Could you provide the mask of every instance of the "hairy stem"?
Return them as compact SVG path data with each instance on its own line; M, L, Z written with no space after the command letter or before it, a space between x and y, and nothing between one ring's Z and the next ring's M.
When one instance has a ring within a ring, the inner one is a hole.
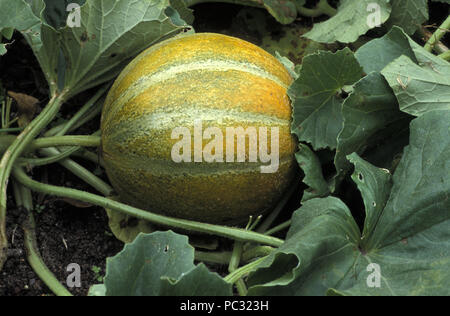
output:
M53 293L58 296L72 296L70 292L63 286L45 264L40 254L36 239L35 226L36 228L34 217L32 212L33 206L31 191L23 186L14 182L14 191L16 199L16 205L21 206L26 209L28 213L28 217L22 226L24 233L24 244L27 254L27 258L30 265L34 271Z
M99 89L95 95L87 101L87 102L84 106L80 108L70 120L66 122L56 126L46 132L43 136L61 136L69 132L74 130L83 125L94 117L98 115L101 111L104 98L100 99L105 92L109 85L107 85Z
M105 196L111 196L114 190L110 185L104 182L104 181L93 174L88 170L82 166L71 159L67 158L59 162L59 164L90 185ZM41 150L41 153L47 156L52 157L61 153L55 148L47 148Z
M265 232L266 235L272 235L287 228L291 225L291 220L289 220L287 221L282 223L270 229Z
M450 61L450 50L448 51L443 53L437 56L447 61Z
M236 241L233 249L228 268L228 271L231 273L238 269L243 251L243 243L240 241ZM240 296L245 296L247 293L247 289L245 283L242 279L238 279L236 283L236 288Z
M149 212L106 198L93 194L73 189L49 185L35 181L26 175L22 169L16 167L14 170L14 175L17 180L32 190L60 197L64 197L88 203L123 213L127 215L148 221L155 224L190 231L220 236L236 240L254 242L277 247L283 244L283 240L269 236L249 231L242 229L204 223L181 219L173 218Z
M24 148L23 152L32 152L38 149L51 147L66 146L96 147L100 147L101 140L100 136L73 135L68 135L66 136L58 136L38 138L31 142ZM16 137L12 135L4 135L0 137L0 153L6 151L9 146L15 141Z
M230 251L215 252L209 251L203 251L195 250L195 260L202 262L206 262L219 264L224 265L229 265L232 256L232 252ZM247 263L255 259L266 256L272 252L275 248L268 246L256 246L244 251L242 254L241 260L243 263Z
M234 284L235 283L240 279L256 269L266 258L267 257L262 257L248 264L237 269L231 273L227 275L224 279L226 282Z
M427 42L424 47L427 51L431 52L435 47L436 45L449 30L450 28L450 14L445 21L442 24L434 33Z
M7 188L9 179L14 163L32 141L39 133L43 129L51 122L59 111L65 99L65 94L62 94L53 96L45 108L22 132L13 142L8 148L4 154L0 162L0 270L2 270L3 265L7 258L7 251L8 243L6 235L6 223L7 201Z

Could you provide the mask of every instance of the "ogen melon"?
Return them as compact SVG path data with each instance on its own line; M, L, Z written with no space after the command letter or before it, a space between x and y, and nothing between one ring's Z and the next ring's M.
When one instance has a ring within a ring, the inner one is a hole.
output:
M140 208L170 216L212 223L233 224L246 221L250 215L258 215L273 207L291 183L296 166L294 155L296 143L290 131L291 107L286 91L292 80L288 72L278 60L257 46L237 38L216 34L203 33L172 38L153 46L139 55L124 69L110 90L104 105L101 124L102 136L102 151L107 174L122 201Z

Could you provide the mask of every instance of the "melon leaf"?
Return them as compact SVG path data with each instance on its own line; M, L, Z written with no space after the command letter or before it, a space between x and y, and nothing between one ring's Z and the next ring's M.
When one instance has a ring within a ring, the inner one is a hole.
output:
M232 285L226 282L216 273L211 272L202 264L194 266L194 248L188 244L188 237L168 231L166 232L155 232L147 235L141 234L131 243L126 245L122 251L112 258L107 259L106 274L103 285L96 285L90 288L90 295L103 296L160 296L165 295L188 296L200 295L217 296L232 295Z
M365 203L366 219L361 234L348 208L342 201L333 197L313 199L305 202L294 215L292 225L284 245L271 254L261 266L250 277L249 295L449 295L450 272L447 268L450 264L450 181L448 177L450 170L450 131L448 127L450 110L428 112L411 122L410 145L406 147L401 161L393 177L385 170L377 168L354 154L348 157L355 167L352 179L356 183Z
M74 15L79 14L79 26L75 17L74 24L64 24L61 28L62 22L60 5L56 8L45 11L46 4L43 0L29 1L30 5L21 0L25 13L30 14L30 7L34 15L29 18L33 25L21 31L33 50L49 83L52 94L63 90L68 91L69 96L75 95L85 90L109 81L114 78L133 57L146 48L159 41L175 35L183 31L192 28L184 22L171 6L169 0L160 1L156 0L137 1L115 0L87 0ZM170 12L170 18L165 12Z
M391 12L391 5L389 0L341 0L338 9L337 14L329 19L321 23L316 23L311 31L304 35L306 37L315 41L325 43L332 43L337 41L343 43L353 43L362 35L371 29L375 28L388 20ZM370 14L372 14L372 20Z

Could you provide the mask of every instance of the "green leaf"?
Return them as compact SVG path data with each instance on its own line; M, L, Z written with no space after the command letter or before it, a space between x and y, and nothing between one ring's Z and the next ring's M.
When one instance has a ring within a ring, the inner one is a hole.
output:
M14 32L14 28L9 27L7 28L1 29L0 34L0 40L2 36L3 37L7 39L7 40L11 40L12 37Z
M337 284L342 277L351 270L352 262L359 238L359 231L346 205L334 196L325 198L307 200L300 209L294 213L291 228L284 244L270 255L260 266L258 270L250 275L249 282L249 295L323 295L331 284Z
M149 0L132 2L124 0L108 1L88 0L81 10L81 28L66 27L61 30L62 42L62 47L68 68L66 75L65 86L69 88L74 87L79 92L114 78L132 58L145 48L168 36L177 34L188 26L175 25L171 19L164 13L169 5L168 0L164 1Z
M365 161L356 154L352 154L348 156L348 158L355 168L352 178L362 195L365 207L366 215L361 240L361 247L366 249L365 241L370 239L371 235L377 224L391 192L392 184L391 173L386 169L379 169Z
M67 21L69 4L74 4L83 5L87 0L44 0L45 4L45 8L43 16L44 16L47 23L54 28L60 28L65 26Z
M381 131L394 124L396 128L402 127L409 122L408 116L401 112L398 108L398 103L389 86L384 79L379 73L372 72L354 85L353 91L344 102L342 111L344 120L343 128L338 137L338 142L337 149L334 161L337 172L337 179L341 178L352 167L345 156L355 152L362 154L368 146L372 145L375 136ZM381 146L378 150L385 150Z
M310 187L303 192L302 202L310 199L318 197L323 197L329 194L330 191L327 183L323 176L321 164L318 158L310 148L304 144L299 144L299 149L295 155L298 163L300 167L303 171L305 175L303 181L303 182Z
M309 55L304 58L298 79L293 83L288 92L293 102L293 121L291 129L298 137L300 141L310 142L315 150L327 147L333 149L337 147L337 138L338 134L342 128L342 116L341 112L342 100L339 95L343 87L352 84L361 78L362 74L362 70L351 51L347 48L335 53L321 51L316 54Z
M11 28L16 29L22 32L26 32L30 30L33 26L40 23L39 19L34 15L30 7L25 1L21 0L17 0L13 1L9 0L0 0L0 30L7 28Z
M306 37L318 42L327 43L332 43L338 41L344 43L353 43L362 35L376 26L374 23L369 23L370 14L379 19L379 26L388 19L391 11L391 7L388 0L342 0L338 9L337 14L324 22L315 24L312 30L305 35ZM371 13L369 9L375 6L378 11Z
M210 272L205 265L201 263L188 273L182 275L179 280L163 279L161 291L159 295L174 296L232 296L231 284L227 284L217 273Z
M38 60L49 82L52 92L63 89L67 90L70 96L113 79L133 57L146 48L163 39L173 36L190 27L186 23L180 25L181 19L170 6L169 0L160 1L156 0L137 1L115 0L88 0L81 8L80 27L65 26L61 28L55 28L45 23L44 12L45 6L43 0L35 0L33 11L40 19L40 23L34 28L32 33L24 33ZM171 18L165 14L167 10L172 13ZM61 20L54 23L61 24Z
M339 199L332 197L308 200L294 215L291 228L283 245L271 254L249 278L249 295L449 295L450 272L448 268L450 264L450 180L447 176L450 172L450 132L448 124L450 120L450 111L431 111L414 120L411 125L410 145L406 148L400 164L392 177L385 170L377 168L353 154L348 157L356 167L352 177L361 192L365 204L366 216L362 236L359 232L347 207Z
M296 6L294 2L290 0L285 1L281 0L261 0L262 4L267 10L276 20L282 24L288 24L293 22L297 16L297 10Z
M387 34L380 38L372 40L362 46L356 51L355 56L360 64L363 68L365 73L368 74L372 72L381 72L386 66L397 58L403 55L407 56L413 60L417 60L414 54L409 37L405 34L401 28L397 27L393 27Z
M88 296L106 296L106 288L104 284L97 284L92 286L91 286L88 293Z
M410 144L406 148L402 159L394 175L394 183L390 199L385 209L375 232L378 237L373 242L374 246L390 244L417 234L438 224L446 222L450 226L450 177L450 131L449 127L450 117L450 111L431 111L412 121L411 126Z
M182 24L186 24L191 25L194 21L194 19L193 10L187 7L185 1L181 0L170 0L171 7L177 12L184 23Z
M395 94L400 105L400 109L405 112L415 116L419 116L429 111L438 110L450 109L450 63L442 64L437 68L431 63L420 66L415 63L409 58L405 56L401 56L386 67L382 72L383 75L389 83Z
M407 34L411 35L425 22L429 19L428 9L428 5L427 0L403 0L399 1L391 1L392 7L392 11L389 19L386 23L388 27L396 26L400 26Z
M208 292L211 295L231 295L231 284L227 283L218 275L209 271L202 265L197 266L193 265L194 257L194 248L188 245L188 237L169 232L156 232L147 235L141 234L131 243L126 245L122 251L113 258L108 258L104 285L106 289L106 296L147 296L176 295L189 296ZM91 290L97 291L98 287Z
M39 19L34 15L30 7L25 1L21 0L12 1L10 0L0 0L0 42L3 36L4 37L9 40L11 39L14 29L16 29L22 32L31 32L32 28L40 23ZM6 54L7 50L6 45L0 43L0 56Z

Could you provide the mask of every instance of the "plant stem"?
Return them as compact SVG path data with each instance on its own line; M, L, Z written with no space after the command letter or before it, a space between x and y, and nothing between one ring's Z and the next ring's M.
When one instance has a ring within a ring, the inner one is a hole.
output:
M202 262L207 262L219 264L224 265L229 265L232 256L232 252L228 251L216 252L207 251L203 251L195 250L195 260ZM257 258L263 257L269 255L275 248L268 246L256 246L251 249L243 251L241 259L243 263L247 263Z
M267 257L262 257L248 264L237 269L231 273L227 275L224 279L226 282L234 284L236 282L243 277L257 268Z
M24 231L24 245L27 252L27 258L30 265L34 271L53 293L58 296L73 296L58 280L45 264L39 252L36 238L34 217L32 212L33 206L31 191L23 186L14 181L14 188L17 206L23 206L28 212L28 219L23 223L22 227Z
M243 243L240 241L235 241L232 254L230 260L228 268L228 271L231 273L238 269L240 262L243 250ZM247 292L247 289L245 283L242 279L238 279L236 283L236 288L240 296L245 296Z
M88 100L86 104L78 110L76 114L68 121L62 124L56 126L46 132L43 136L61 136L67 133L76 129L81 126L85 123L90 120L101 112L103 101L103 99L100 99L110 85L108 85L99 89L95 95L92 98Z
M237 228L197 222L193 221L169 217L153 213L143 210L106 198L93 194L73 189L49 185L35 181L26 175L22 169L15 167L14 172L15 178L24 185L35 191L57 196L69 198L88 203L123 213L127 215L148 221L155 224L190 231L220 236L236 240L254 242L277 247L283 244L283 240L269 236Z
M99 147L101 142L100 136L72 135L68 136L55 136L51 137L39 138L30 144L30 149L34 150L42 148L54 147L63 146L71 146L94 147Z
M244 251L241 258L243 262L249 262L255 258L264 257L270 254L274 249L273 247L267 246L256 246L248 250Z
M99 155L89 151L85 149L80 150L82 151L78 151L74 153L74 156L90 161L94 163L103 167L104 167L104 162L103 160Z
M223 265L228 265L231 258L231 254L233 254L229 251L220 252L216 252L200 251L196 250L195 253L195 260L202 262L206 262L218 264Z
M0 270L2 270L3 265L7 258L7 251L8 243L6 233L7 192L8 181L14 164L17 159L42 129L46 127L54 118L59 111L65 99L65 94L63 93L58 95L54 95L44 109L22 132L9 147L4 154L0 162Z
M71 135L67 136L58 136L38 138L27 145L23 152L31 152L43 148L63 146L71 146L94 147L99 147L101 142L101 136ZM0 153L4 152L17 138L13 135L4 135L0 137Z
M417 39L426 43L432 36L433 34L430 32L424 27L420 27L417 31ZM441 54L449 50L442 42L443 41L440 41L435 44L434 49L436 53Z
M19 132L23 130L25 128L20 128L21 127L17 128L8 128L0 129L0 133L6 132L4 133L15 132Z
M114 191L112 187L99 178L93 174L88 170L74 161L70 159L66 158L58 163L70 171L75 175L93 187L105 196L111 196L113 191ZM48 148L40 150L41 153L50 157L60 154L60 152L55 148Z
M44 158L20 158L18 159L19 165L24 166L32 166L30 167L42 166L58 162L70 156L80 149L80 147L70 147L70 148L58 154Z
M266 235L272 235L287 228L291 225L291 220L289 220L276 226L265 232Z
M447 61L450 61L450 50L448 51L443 53L437 56Z
M431 52L434 48L435 46L449 30L450 28L450 14L445 21L442 24L434 33L427 42L424 47L427 51Z

